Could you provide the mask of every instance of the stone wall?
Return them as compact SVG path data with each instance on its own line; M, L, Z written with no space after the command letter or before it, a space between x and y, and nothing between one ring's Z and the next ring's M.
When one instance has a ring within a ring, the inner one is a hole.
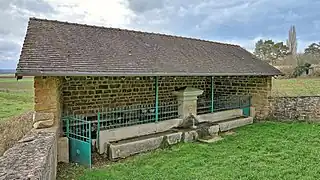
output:
M284 120L297 120L316 121L320 121L320 96L302 96L298 97L277 97L270 99L271 108L271 112L270 117L275 119Z
M154 77L66 77L62 82L63 93L64 111L73 112L83 114L90 114L95 113L102 108L124 106L135 104L154 104L155 99L154 84ZM268 96L270 95L271 87L271 77L259 76L218 76L214 78L214 92L215 96L226 95L252 95L253 99L252 103L256 108L258 118L263 118L268 116L269 109ZM210 89L211 77L197 77L186 76L182 77L159 77L159 102L176 102L176 97L171 94L175 89L185 86L190 86L204 90L203 96L210 97Z
M61 101L63 100L62 95L62 82L63 78L61 77L40 77L38 76L34 78L34 91L35 89L34 98L34 110L38 113L53 113L54 115L54 125L59 125L62 109L63 102Z
M154 87L155 83L154 77L66 77L63 83L63 91L64 111L69 111L82 114L88 114L95 113L102 108L111 107L127 106L134 104L154 104L155 100L155 91ZM185 86L189 86L201 89L206 89L206 92L210 92L210 77L159 77L159 102L172 102L176 101L176 97L171 94L177 88Z
M20 140L20 141L11 148L6 151L2 157L0 157L0 180L10 180L14 179L29 180L53 180L56 178L57 158L57 128L51 128L43 130L38 130L34 129Z
M235 95L252 95L252 104L255 108L256 114L256 119L263 119L269 117L269 98L271 94L271 77L265 76L214 76L214 96Z

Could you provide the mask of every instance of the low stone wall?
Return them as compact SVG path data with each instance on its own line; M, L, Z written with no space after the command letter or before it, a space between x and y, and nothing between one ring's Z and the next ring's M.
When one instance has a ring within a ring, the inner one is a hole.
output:
M57 128L52 128L48 129L36 130L34 129L20 140L18 143L4 153L4 154L0 159L0 180L10 180L14 179L29 180L52 180L56 179L57 153Z
M295 120L316 121L320 121L320 96L302 96L298 97L275 97L270 100L271 106L270 104L271 109L270 114L271 114L271 118L282 120Z

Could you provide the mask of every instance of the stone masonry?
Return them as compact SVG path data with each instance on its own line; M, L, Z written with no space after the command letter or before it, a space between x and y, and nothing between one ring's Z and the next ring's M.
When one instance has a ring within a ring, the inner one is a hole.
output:
M154 104L155 98L154 77L66 77L63 83L63 89L64 111L69 111L84 114L90 114L95 113L102 108L109 107L118 107L136 104ZM159 102L176 102L176 97L172 93L177 88L185 86L189 86L201 89L207 89L206 93L210 91L210 79L207 77L160 77L158 82L159 84Z
M62 82L64 111L73 112L79 114L92 114L98 112L101 108L112 107L118 107L136 104L154 104L155 98L154 81L154 77L91 77L65 77ZM271 77L263 76L216 76L214 79L214 96L243 95L253 95L252 104L255 106L257 114L257 118L263 118L268 116L269 108L268 98L271 90ZM211 77L182 76L174 77L159 77L159 102L176 102L176 97L171 93L178 88L186 86L192 87L204 90L203 97L210 97L210 89Z
M35 88L34 101L35 103L34 108L35 112L39 114L43 113L44 114L53 113L54 117L54 125L59 125L61 114L61 109L63 104L62 101L62 95L61 97L62 89L61 83L63 78L59 77L40 77L38 76L34 78L34 90Z
M256 119L263 119L269 117L269 98L271 94L271 77L265 76L215 76L214 79L214 96L235 95L252 95L252 104L255 108L256 114Z
M52 180L56 179L57 165L57 128L48 128L44 129L39 129L41 130L34 129L26 135L16 144L11 148L6 151L3 156L0 157L0 180L10 180L14 179L27 180Z
M293 120L314 121L320 121L320 96L302 96L298 97L278 97L270 99L271 108L271 112L270 117L274 119L285 120Z

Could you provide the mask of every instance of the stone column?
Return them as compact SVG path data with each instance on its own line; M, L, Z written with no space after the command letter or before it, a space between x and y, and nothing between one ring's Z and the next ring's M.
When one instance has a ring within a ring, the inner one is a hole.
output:
M34 120L34 128L40 129L41 128L46 128L50 127L55 126L59 127L60 123L61 109L62 104L61 101L61 92L62 94L61 87L61 78L59 77L53 77L38 76L34 77L34 92L35 90L34 99L34 107L35 113L33 118Z
M173 95L177 96L178 104L178 110L179 118L185 119L186 118L190 116L190 114L197 115L197 96L201 95L203 92L204 91L199 89L188 87L186 87L174 92L173 91Z

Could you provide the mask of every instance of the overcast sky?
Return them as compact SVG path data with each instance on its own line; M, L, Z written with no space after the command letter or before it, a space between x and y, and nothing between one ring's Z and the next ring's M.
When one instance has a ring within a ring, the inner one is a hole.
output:
M7 68L15 68L19 57L21 48L26 30L27 22L29 17L35 17L111 27L124 28L170 34L238 44L252 52L255 42L259 39L272 39L278 41L285 41L290 25L296 25L299 51L302 51L310 42L320 42L320 0L0 0L0 69Z

